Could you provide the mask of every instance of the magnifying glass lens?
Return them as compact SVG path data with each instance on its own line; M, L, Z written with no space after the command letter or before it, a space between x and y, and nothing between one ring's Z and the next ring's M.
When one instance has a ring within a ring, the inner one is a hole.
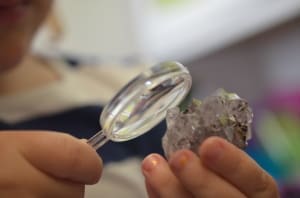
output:
M122 88L104 109L100 117L100 123L103 130L97 134L88 141L93 147L97 149L103 144L96 140L99 136L100 133L102 137L100 142L104 142L108 139L118 142L130 140L148 131L160 122L165 118L167 109L177 106L187 95L191 87L192 82L191 77L187 69L181 64L177 62L163 62L152 67L145 71L135 78Z

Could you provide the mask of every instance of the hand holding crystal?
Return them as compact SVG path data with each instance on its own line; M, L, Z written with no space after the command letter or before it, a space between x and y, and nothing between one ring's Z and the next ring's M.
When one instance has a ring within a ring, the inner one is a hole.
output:
M150 198L163 197L181 198L190 197L198 197L213 198L217 197L240 198L246 197L257 198L274 198L279 197L277 186L272 177L268 174L253 160L243 151L222 138L216 137L209 137L198 147L197 154L188 149L184 149L173 152L167 162L162 156L156 154L152 154L145 158L143 162L142 167L148 194Z
M143 162L142 168L145 177L146 185L150 198L161 197L183 198L184 197L197 197L214 198L218 197L239 198L247 197L260 198L274 198L279 197L277 187L275 181L241 149L247 147L247 142L251 136L251 125L253 114L248 102L234 94L225 92L224 90L219 90L214 94L206 98L202 101L194 100L185 111L180 111L179 108L173 108L168 111L166 120L168 129L162 140L163 147L168 161L156 154L149 155Z

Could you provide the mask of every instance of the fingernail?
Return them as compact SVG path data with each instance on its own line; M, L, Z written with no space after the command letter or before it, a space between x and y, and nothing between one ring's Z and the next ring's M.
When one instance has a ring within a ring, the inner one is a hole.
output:
M160 158L156 155L154 154L152 154L150 155L144 159L143 164L142 162L142 167L143 171L147 172L145 173L149 173L151 172L158 166L160 162Z
M174 155L171 159L170 161L172 168L177 170L178 171L182 170L186 165L190 159L191 158L190 154L186 151L179 151L179 152L174 154Z

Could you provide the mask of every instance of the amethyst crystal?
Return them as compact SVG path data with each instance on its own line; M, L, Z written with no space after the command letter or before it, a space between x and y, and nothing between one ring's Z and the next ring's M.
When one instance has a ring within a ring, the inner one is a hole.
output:
M199 145L209 136L218 136L226 139L238 147L242 149L247 146L247 140L249 140L251 136L251 126L253 115L252 111L246 100L242 99L237 95L232 93L228 93L223 90L217 90L216 93L206 98L202 101L194 99L190 105L185 111L181 112L178 107L172 108L168 110L166 119L167 123L167 131L162 140L163 148L167 157L177 150L186 148L196 152Z

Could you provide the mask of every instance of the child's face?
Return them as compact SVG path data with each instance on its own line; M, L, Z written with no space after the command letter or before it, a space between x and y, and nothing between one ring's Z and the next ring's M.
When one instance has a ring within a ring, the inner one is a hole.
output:
M12 67L16 65L20 62L22 58L27 52L34 34L44 19L47 15L50 9L53 0L0 0L0 72L1 72L8 68Z

